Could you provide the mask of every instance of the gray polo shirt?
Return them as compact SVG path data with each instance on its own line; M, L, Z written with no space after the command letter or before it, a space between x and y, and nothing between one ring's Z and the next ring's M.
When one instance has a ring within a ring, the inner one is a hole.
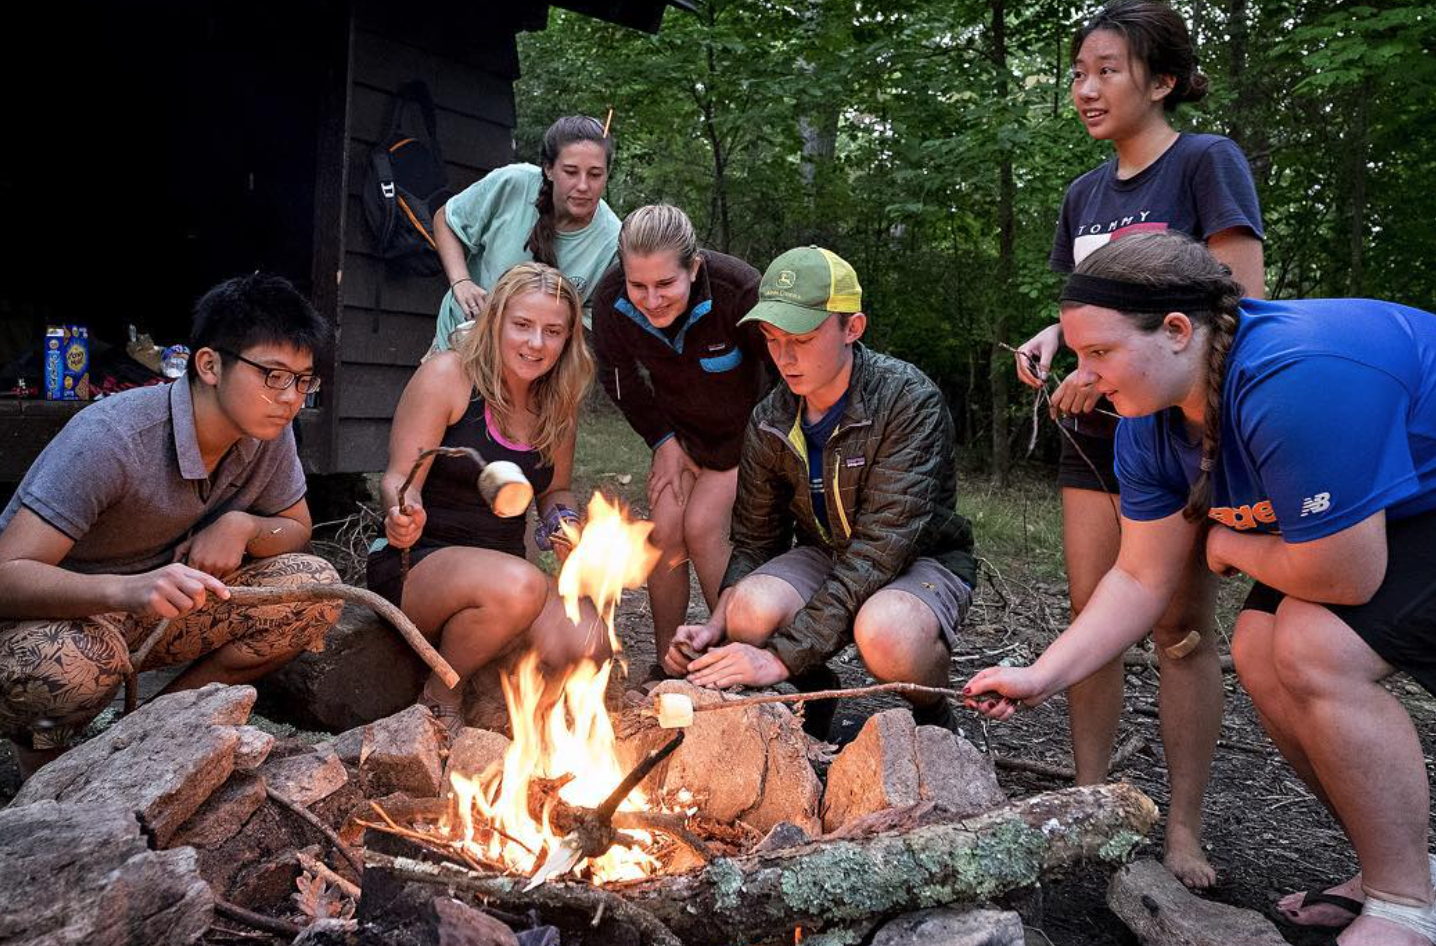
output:
M82 573L134 574L170 563L176 545L234 509L268 517L289 508L305 495L305 482L291 428L273 442L242 437L210 474L206 472L197 443L190 384L183 379L175 383L134 389L100 400L77 413L34 462L0 518L2 531L22 505L76 542L60 566Z

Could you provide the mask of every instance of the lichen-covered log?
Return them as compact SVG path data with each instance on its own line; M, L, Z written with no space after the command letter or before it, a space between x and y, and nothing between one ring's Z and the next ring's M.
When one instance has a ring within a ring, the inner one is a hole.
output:
M944 904L984 900L1033 883L1046 874L1080 861L1124 862L1157 820L1157 808L1147 796L1128 784L1074 788L1038 795L968 819L857 839L822 841L764 854L716 859L697 873L610 887L634 905L647 909L689 946L789 941L796 926L811 931Z

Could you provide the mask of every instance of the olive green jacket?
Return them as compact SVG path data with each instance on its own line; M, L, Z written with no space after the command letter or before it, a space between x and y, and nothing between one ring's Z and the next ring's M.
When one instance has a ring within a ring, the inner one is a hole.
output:
M812 545L832 552L835 567L791 624L776 631L767 646L794 676L828 659L850 642L852 622L860 606L922 556L932 557L972 587L976 579L970 522L956 513L955 433L951 417L938 387L913 365L856 345L847 405L823 452L828 530L813 515L806 444L801 428L801 400L781 383L753 410L743 443L732 523L733 553L722 585L729 588L764 563L798 545Z

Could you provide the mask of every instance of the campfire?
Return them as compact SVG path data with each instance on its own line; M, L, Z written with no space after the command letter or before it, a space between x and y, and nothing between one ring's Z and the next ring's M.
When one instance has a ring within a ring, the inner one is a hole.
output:
M627 519L621 507L596 492L590 502L588 523L561 569L559 587L569 619L591 642L605 634L611 656L600 664L586 659L554 680L534 653L527 654L502 684L514 737L499 770L480 777L451 776L457 807L461 847L476 857L529 876L557 856L572 819L555 819L555 807L560 802L574 809L598 810L626 777L618 759L614 729L604 702L610 676L623 651L613 623L623 590L642 584L658 560L659 550L647 541L652 523ZM637 832L635 846L615 845L599 856L581 859L576 867L596 884L649 877L660 864L646 849L653 843L649 832ZM618 802L618 811L648 811L651 804L642 789L635 788Z

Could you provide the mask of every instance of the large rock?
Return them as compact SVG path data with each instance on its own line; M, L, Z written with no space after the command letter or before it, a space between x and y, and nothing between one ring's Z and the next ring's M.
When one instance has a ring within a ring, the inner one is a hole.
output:
M883 810L912 808L922 802L933 802L946 816L964 817L993 809L1007 800L998 786L992 763L966 740L939 726L916 726L909 709L897 708L872 715L854 740L836 758L829 769L826 792L823 801L823 828L828 834Z
M171 847L188 846L205 849L217 846L237 834L252 815L266 800L265 780L259 776L237 772L196 811L180 828L171 839Z
M931 800L963 817L988 811L1008 801L998 784L993 763L967 740L942 727L934 726L918 726L915 735L915 749L918 769L920 798L925 801Z
M268 786L285 799L305 808L330 796L347 782L348 776L343 764L335 752L321 748L312 751L269 762L260 770Z
M819 833L818 806L822 786L807 756L808 741L797 718L783 704L764 704L717 712L697 712L683 743L645 784L651 789L656 783L664 792L692 791L703 816L727 822L740 820L763 832L785 821L812 835ZM633 765L644 753L667 743L675 733L654 727L620 744L620 756L626 768ZM653 690L654 695L672 692L688 694L696 706L723 701L723 694L678 680L667 680Z
M267 717L285 720L303 728L339 732L385 717L414 703L429 669L387 622L362 605L347 603L338 622L327 634L323 652L305 652L260 682L261 710Z
M1110 908L1132 931L1144 946L1283 946L1286 941L1272 922L1257 912L1210 901L1194 895L1161 864L1152 859L1142 859L1125 866L1114 874L1109 886L1107 901Z
M832 832L851 821L888 808L907 808L921 801L919 773L915 748L916 728L911 712L900 708L877 713L870 717L854 740L842 750L830 766L822 811L823 831Z
M440 740L438 727L426 706L413 705L401 712L372 724L365 736L366 743L360 769L365 794L371 797L402 791L414 797L430 797L439 795L441 775Z
M65 803L45 800L0 811L0 941L10 946L165 946L197 942L212 921L213 893L196 871L196 852L190 848L151 852L130 807L114 803Z
M981 909L963 911L952 909L929 909L901 916L884 925L874 936L871 946L1024 946L1025 934L1021 917L1015 912Z
M233 770L236 751L243 744L253 744L252 737L241 731L256 697L252 687L213 685L158 697L95 738L80 745L44 767L23 785L12 805L19 806L47 800L81 803L114 803L136 813L159 847L167 847L174 834L229 777ZM253 755L240 754L248 761Z

